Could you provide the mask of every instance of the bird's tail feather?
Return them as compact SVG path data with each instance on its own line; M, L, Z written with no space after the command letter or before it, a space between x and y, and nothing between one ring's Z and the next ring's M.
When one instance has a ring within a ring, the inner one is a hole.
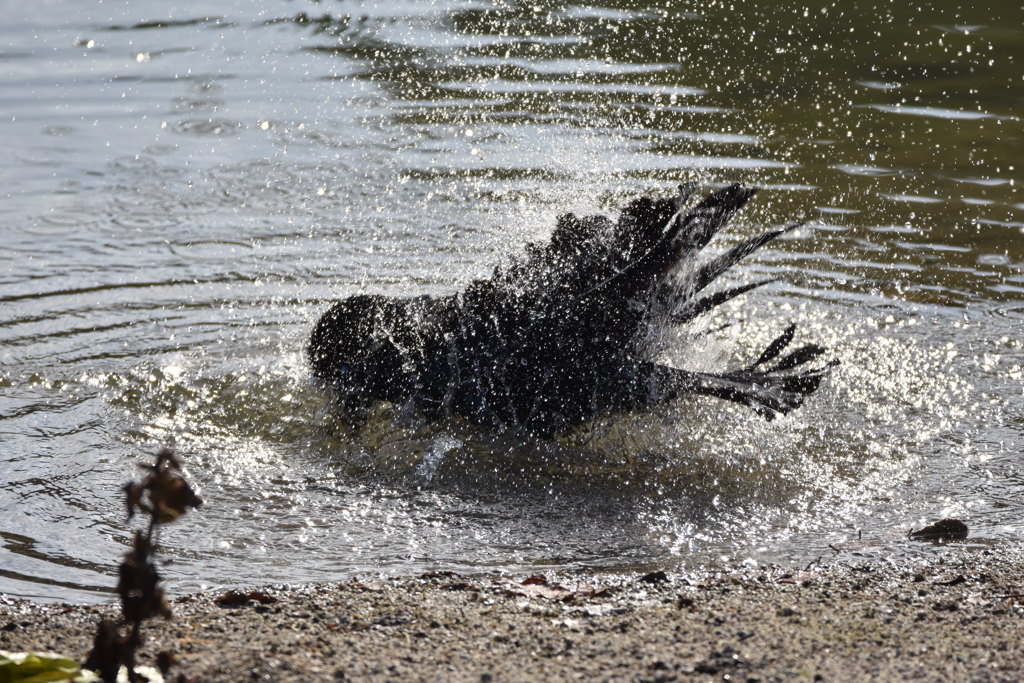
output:
M834 359L822 367L796 372L792 371L819 357L826 349L813 344L803 346L785 356L771 367L761 370L756 368L773 360L790 344L795 332L795 324L791 326L769 345L754 364L742 370L720 373L695 372L658 365L655 374L660 387L672 393L696 393L733 401L749 406L770 420L778 414L786 414L802 405L805 397L816 390L825 374L840 361Z

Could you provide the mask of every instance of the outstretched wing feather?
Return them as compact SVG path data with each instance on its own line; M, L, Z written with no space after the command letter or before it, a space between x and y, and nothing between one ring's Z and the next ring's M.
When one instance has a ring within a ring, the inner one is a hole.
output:
M670 322L675 325L682 325L691 321L718 306L732 299L764 285L778 281L777 277L768 279L732 288L704 297L694 303L689 303L681 310L671 317Z
M752 369L777 357L791 342L795 335L796 323L791 323L784 332L767 347L755 363L751 365L749 369Z
M678 214L678 207L689 195L689 186L680 186L680 197L676 200L677 212L657 228L664 232L653 246L629 263L617 273L588 290L584 295L619 289L621 294L628 296L648 287L666 274L686 255L702 249L722 227L755 193L757 189L735 184L711 194L683 216Z
M691 287L691 295L700 291L731 267L751 253L780 236L802 225L798 223L790 225L780 230L770 231L750 238L701 266L694 278Z

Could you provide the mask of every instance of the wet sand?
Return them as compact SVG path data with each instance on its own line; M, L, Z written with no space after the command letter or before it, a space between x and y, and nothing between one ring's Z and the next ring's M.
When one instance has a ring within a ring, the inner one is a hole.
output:
M561 576L560 585L448 575L399 579L358 579L346 583L251 589L256 599L226 607L215 602L224 592L184 596L173 601L174 619L147 624L141 663L152 663L156 652L171 649L179 660L170 677L181 671L201 681L546 681L1018 681L1024 678L1024 564L1017 553L945 550L924 563L850 559L793 570L751 567L701 576L602 578L603 584L587 586ZM98 617L115 612L113 607L48 604L2 599L0 603L0 650L45 650L85 659Z

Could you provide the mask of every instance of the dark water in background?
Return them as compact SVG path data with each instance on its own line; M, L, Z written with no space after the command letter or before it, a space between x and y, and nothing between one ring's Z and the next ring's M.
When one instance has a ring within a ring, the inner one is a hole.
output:
M1024 9L951 3L704 3L571 5L491 3L220 2L37 2L8 7L0 36L0 592L46 599L102 600L128 539L119 488L163 444L177 447L208 504L164 535L173 590L256 582L342 579L356 572L620 570L804 561L858 535L883 542L859 551L893 558L928 550L899 536L925 520L954 515L968 521L977 545L1021 543L1024 307ZM742 408L706 399L685 400L655 415L611 419L552 444L527 444L450 425L425 427L410 416L379 420L357 435L331 417L324 395L309 382L301 348L315 318L333 299L362 290L406 294L451 292L549 231L560 212L612 212L639 192L663 192L690 178L710 186L740 180L765 188L732 228L732 238L801 217L809 226L751 259L731 277L738 282L776 274L787 278L719 314L746 321L696 353L679 345L674 362L718 367L751 356L791 320L801 321L804 339L826 342L844 362L803 410L769 425Z

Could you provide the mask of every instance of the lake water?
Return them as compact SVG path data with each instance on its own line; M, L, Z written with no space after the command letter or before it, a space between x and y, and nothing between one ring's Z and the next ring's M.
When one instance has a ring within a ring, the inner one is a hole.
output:
M948 515L967 521L976 548L1020 543L1024 530L1024 348L1024 9L982 9L971 3L601 3L213 1L186 3L51 0L11 6L0 24L0 538L0 592L39 599L107 600L130 535L119 488L163 445L177 449L207 504L162 536L168 584L176 592L246 583L339 580L365 573L413 574L434 568L476 573L679 571L754 562L790 565L825 556L915 557L932 547L901 539L909 529ZM785 277L718 313L718 321L742 319L699 349L671 349L674 363L721 368L747 360L793 320L803 341L822 341L842 363L802 410L769 424L741 406L689 398L650 415L608 416L589 428L542 444L383 412L361 432L345 427L309 376L302 349L313 322L333 300L361 291L399 295L452 292L550 232L560 213L612 213L639 193L667 193L687 179L711 188L739 180L764 188L714 247L798 218L808 225L753 256L729 276L733 283Z

